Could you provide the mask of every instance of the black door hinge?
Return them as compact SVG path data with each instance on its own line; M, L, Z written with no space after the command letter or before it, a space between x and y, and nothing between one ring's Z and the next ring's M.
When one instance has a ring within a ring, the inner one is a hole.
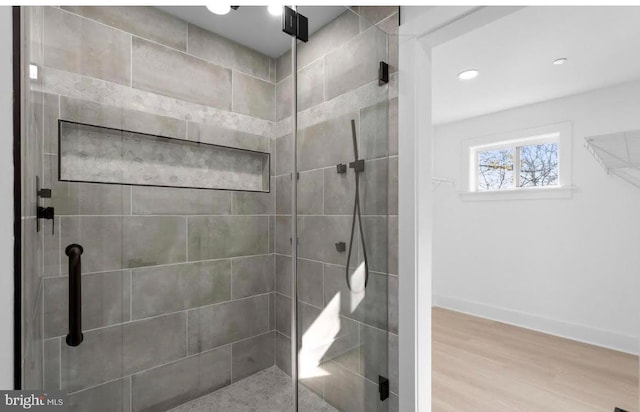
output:
M282 15L282 31L292 36L296 36L296 38L304 42L308 42L308 20L305 16L298 13L288 6L284 6L284 11Z
M388 64L383 61L380 61L379 66L379 86L381 86L387 84L389 80L389 68Z
M386 378L380 375L379 376L379 386L380 400L383 401L389 398L390 389L389 388L389 379Z

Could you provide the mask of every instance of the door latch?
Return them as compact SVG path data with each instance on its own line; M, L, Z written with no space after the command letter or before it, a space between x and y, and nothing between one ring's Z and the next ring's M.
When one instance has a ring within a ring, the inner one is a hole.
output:
M52 193L51 189L40 188L39 176L36 176L36 197L37 201L36 218L36 229L38 233L40 230L40 219L52 220L52 235L55 234L55 212L53 207L44 207L40 206L40 198L52 198Z

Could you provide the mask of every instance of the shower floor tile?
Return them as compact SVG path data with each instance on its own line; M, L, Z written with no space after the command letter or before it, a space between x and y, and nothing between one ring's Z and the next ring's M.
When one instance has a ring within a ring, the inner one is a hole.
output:
M278 368L273 366L219 390L174 408L169 412L282 412L293 411L293 395L291 385L291 378ZM304 386L300 385L299 395L300 411L311 412L339 412Z

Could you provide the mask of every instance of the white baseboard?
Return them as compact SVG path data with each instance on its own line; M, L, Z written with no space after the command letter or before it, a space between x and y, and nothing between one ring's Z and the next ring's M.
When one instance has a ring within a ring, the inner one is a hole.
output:
M623 352L638 355L639 341L637 337L621 334L611 331L591 327L585 325L565 322L538 316L532 314L456 298L438 295L434 295L432 301L434 306L461 312L480 317L561 337Z

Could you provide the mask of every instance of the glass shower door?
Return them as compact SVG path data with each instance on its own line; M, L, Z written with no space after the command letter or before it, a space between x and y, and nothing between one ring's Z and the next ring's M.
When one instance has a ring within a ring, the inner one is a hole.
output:
M120 97L97 98L99 91L110 87L112 93L119 89L119 79L126 75L120 66L118 43L114 43L110 65L103 65L103 60L93 58L91 52L101 45L96 36L111 36L110 31L63 9L51 7L24 8L24 12L38 12L41 16L43 62L38 63L39 89L41 96L42 163L41 188L50 190L50 197L41 197L41 205L52 208L53 219L42 226L44 250L43 283L44 329L43 370L45 390L57 389L67 394L70 410L125 411L130 409L131 367L137 368L142 359L151 359L146 354L150 346L138 349L137 355L141 360L125 359L129 348L141 341L141 337L132 335L133 330L143 332L132 317L130 297L131 291L131 263L133 254L142 253L133 234L141 231L134 228L131 213L131 187L117 184L84 183L95 170L102 169L104 182L122 181L122 170L120 166L102 167L98 163L105 163L109 154L122 149L126 113ZM98 126L97 130L89 132L79 124ZM117 37L102 40L120 42L125 38ZM80 160L90 161L94 166L81 165ZM104 146L97 145L92 137L100 139Z
M25 80L31 94L24 99L31 108L29 143L25 156L31 156L27 193L35 197L37 175L42 192L38 202L54 219L39 219L40 227L22 253L41 246L42 260L36 266L34 294L23 301L34 307L34 331L44 335L32 337L33 366L24 389L40 386L65 392L72 411L115 411L168 410L207 395L265 375L276 377L262 385L277 394L286 391L290 402L293 386L284 373L275 371L275 300L274 283L275 191L270 182L272 132L274 128L276 84L274 58L179 18L182 9L172 13L153 7L24 7L21 12L35 16L25 24L32 31L30 43L37 52L29 60L38 79ZM266 7L247 7L218 17L199 6L196 14L227 24L233 17L247 24L252 13L265 20L265 30L280 30L279 20L268 14ZM75 280L81 280L81 300L74 300ZM226 404L214 397L208 402L223 411ZM261 391L247 391L257 406ZM26 77L30 72L27 63L23 67ZM43 279L40 291L35 281ZM79 318L82 329L74 328Z
M309 41L297 43L297 238L297 294L298 410L387 411L395 400L390 398L390 332L389 315L389 294L395 278L389 268L390 214L396 214L391 191L397 159L390 150L389 123L391 85L388 81L396 66L390 59L389 46L393 39L382 29L397 23L397 7L355 7L345 9L332 21L309 36ZM298 11L304 15L308 7L300 7Z
M23 176L25 186L34 229L23 248L26 260L35 263L23 301L32 320L27 341L25 388L59 389L68 394L72 411L110 411L226 408L228 399L262 408L265 396L277 411L293 408L296 398L298 410L386 411L397 402L397 381L394 377L394 344L397 340L397 321L393 318L397 273L394 252L396 146L393 139L394 83L394 43L385 31L397 24L397 8L300 7L299 12L311 16L309 42L297 42L294 86L291 53L285 47L257 50L214 32L223 26L230 37L235 26L261 20L265 26L250 29L277 30L277 40L292 41L281 29L280 18L270 15L265 7L241 7L219 17L200 7L73 7L27 7L31 53L23 66L29 93L26 97L29 131L25 154L30 168ZM297 121L295 150L291 123ZM35 219L36 205L43 208L41 219Z

